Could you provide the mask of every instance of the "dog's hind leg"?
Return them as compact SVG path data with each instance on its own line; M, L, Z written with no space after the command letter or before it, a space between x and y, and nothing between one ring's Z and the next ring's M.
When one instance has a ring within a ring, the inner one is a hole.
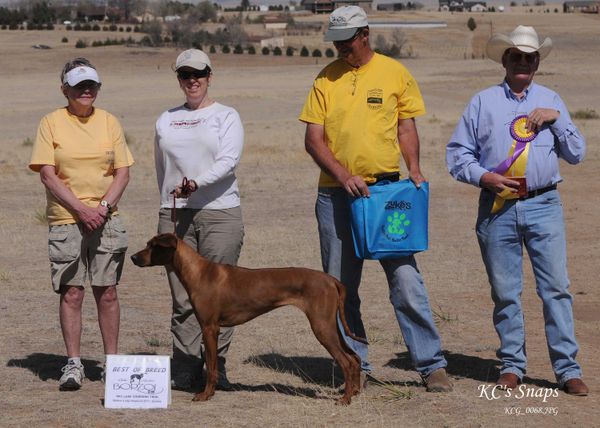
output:
M204 391L195 395L192 401L205 401L210 399L214 394L216 386L218 373L217 370L217 343L219 330L219 326L215 324L210 326L202 327L203 339L205 350L205 361L207 373L207 378Z
M347 405L351 403L351 397L359 392L358 386L360 381L360 365L358 357L349 353L340 338L337 325L336 314L337 307L332 307L332 311L327 311L326 316L322 313L316 315L309 310L305 312L309 320L312 329L316 337L319 341L331 355L343 371L345 383L343 396L335 404Z

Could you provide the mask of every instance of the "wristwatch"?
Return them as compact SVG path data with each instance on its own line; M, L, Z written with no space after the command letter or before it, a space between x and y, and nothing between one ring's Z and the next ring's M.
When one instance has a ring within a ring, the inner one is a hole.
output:
M101 200L100 205L107 208L108 212L111 212L112 210L112 206L105 200Z

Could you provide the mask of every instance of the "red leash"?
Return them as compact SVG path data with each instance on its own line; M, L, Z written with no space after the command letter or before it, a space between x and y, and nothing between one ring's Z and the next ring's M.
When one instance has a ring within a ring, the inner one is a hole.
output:
M185 176L182 181L181 188L181 192L180 197L184 198L188 198L192 192L190 188L190 181ZM174 233L176 236L176 201L177 197L175 196L177 188L170 192L173 196L173 208L171 214L171 219L174 225Z

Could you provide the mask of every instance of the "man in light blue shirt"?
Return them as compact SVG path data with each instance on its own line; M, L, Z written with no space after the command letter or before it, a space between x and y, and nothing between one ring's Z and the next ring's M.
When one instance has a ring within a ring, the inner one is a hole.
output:
M526 373L526 354L523 315L521 307L523 248L525 244L533 267L538 293L542 300L548 349L554 372L560 387L572 395L587 395L589 390L581 378L581 369L575 359L579 348L575 338L571 296L569 290L563 211L556 184L561 181L558 163L559 157L574 165L582 161L585 153L585 140L572 122L565 104L556 92L532 82L539 63L551 51L552 41L547 37L541 45L533 27L518 26L510 35L495 34L488 42L487 53L491 59L502 64L506 72L504 82L475 94L466 108L447 146L446 160L449 171L455 179L481 188L476 229L478 240L490 283L494 304L493 321L501 342L497 354L502 364L497 385L503 389L515 389Z

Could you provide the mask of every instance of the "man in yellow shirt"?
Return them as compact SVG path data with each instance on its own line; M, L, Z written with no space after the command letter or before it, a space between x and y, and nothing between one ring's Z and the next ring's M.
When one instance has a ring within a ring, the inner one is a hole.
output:
M316 209L323 267L325 271L337 278L345 285L347 292L345 306L346 318L352 332L359 336L366 336L360 312L359 288L363 261L355 256L352 238L348 197L369 197L369 185L376 182L378 176L399 176L399 163L401 155L407 167L409 177L417 187L425 180L419 168L419 141L414 118L425 113L425 107L417 84L406 68L395 60L376 53L370 48L368 20L364 10L356 6L342 6L331 14L325 40L332 41L341 57L325 67L317 77L299 118L306 123L305 148L321 169ZM414 366L424 380L427 390L433 392L449 392L452 387L445 370L447 363L442 353L440 339L433 320L425 287L413 256L380 260L388 280L391 301ZM346 341L361 359L361 366L364 376L372 371L366 345L346 337Z

